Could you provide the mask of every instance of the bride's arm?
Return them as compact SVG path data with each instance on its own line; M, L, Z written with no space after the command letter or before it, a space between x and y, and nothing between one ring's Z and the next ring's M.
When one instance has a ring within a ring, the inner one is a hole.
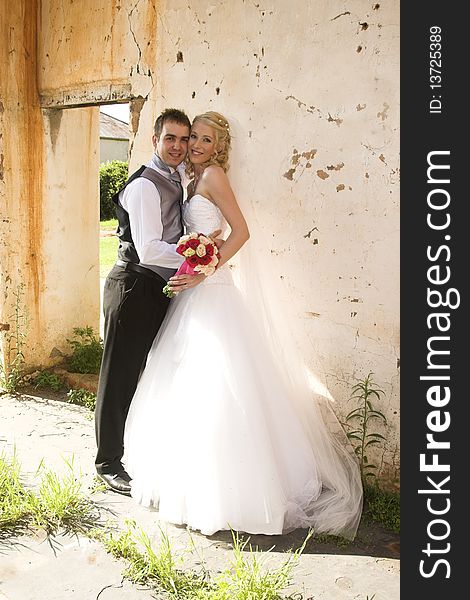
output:
M250 237L249 230L226 175L221 167L211 165L204 170L198 189L202 195L218 206L231 229L229 236L219 247L219 262L217 267L221 266L233 257ZM171 290L176 293L195 286L204 280L206 276L202 274L196 275L182 275L174 276L169 279Z
M219 249L219 261L218 268L224 264L234 256L250 237L248 227L244 217L239 207L227 176L221 167L212 165L206 168L202 176L200 185L201 193L218 206L231 229L231 231L228 237Z

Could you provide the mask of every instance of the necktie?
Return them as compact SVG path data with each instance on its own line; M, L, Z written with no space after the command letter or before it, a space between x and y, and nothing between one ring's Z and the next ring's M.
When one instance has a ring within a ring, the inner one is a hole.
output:
M162 170L169 174L169 179L181 187L181 178L180 173L176 170L171 172L170 168L158 155L154 154L152 160L157 167Z

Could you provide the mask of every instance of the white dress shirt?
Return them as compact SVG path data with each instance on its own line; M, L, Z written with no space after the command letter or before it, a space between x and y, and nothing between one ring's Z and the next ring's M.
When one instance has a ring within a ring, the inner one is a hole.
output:
M161 218L161 199L159 191L153 182L145 178L139 177L127 186L119 195L119 201L122 207L128 212L132 237L141 265L150 269L154 266L158 266L177 269L185 259L176 253L176 244L167 243L161 239L163 232L163 226ZM152 159L146 166L155 170L168 179L169 173L159 169ZM184 165L180 164L177 168L181 176L182 185L186 181L184 171ZM171 173L175 170L170 167Z

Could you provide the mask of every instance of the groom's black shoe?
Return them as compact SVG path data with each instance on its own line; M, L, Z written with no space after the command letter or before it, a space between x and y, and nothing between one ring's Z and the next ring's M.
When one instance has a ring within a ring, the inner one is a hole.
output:
M103 473L97 474L107 485L110 489L118 493L130 496L131 488L130 483L131 479L126 471L122 470L117 473Z

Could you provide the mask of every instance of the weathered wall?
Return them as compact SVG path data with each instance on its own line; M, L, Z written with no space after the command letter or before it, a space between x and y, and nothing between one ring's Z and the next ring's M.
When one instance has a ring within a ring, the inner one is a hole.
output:
M371 372L386 394L380 405L388 418L386 454L373 457L378 465L383 460L383 477L395 481L398 462L399 358L399 199L398 193L399 113L399 19L398 2L340 1L273 1L265 3L236 1L171 0L159 3L156 85L141 115L141 124L131 167L141 162L148 151L152 120L160 109L173 104L186 109L191 116L212 108L229 117L234 134L230 175L239 196L251 198L266 229L273 258L296 305L295 329L301 334L305 359L338 402L342 416L356 406L348 400L353 383ZM285 310L292 312L293 304L286 304Z
M52 223L51 212L55 197L62 208L69 191L79 180L68 175L76 164L85 176L84 159L97 153L92 141L93 113L64 111L54 151L50 120L37 109L38 100L44 108L94 104L118 99L131 101L132 156L131 169L150 158L152 122L161 109L171 105L185 108L191 117L207 109L219 110L229 118L234 135L230 176L239 198L250 198L270 240L267 252L274 262L292 299L285 304L286 315L294 313L292 329L299 334L306 362L337 401L336 411L343 416L356 405L348 400L352 384L370 371L387 395L381 405L388 419L386 453L373 459L383 463L383 478L395 480L398 458L399 358L398 136L399 60L398 1L373 3L366 0L336 1L273 0L264 4L234 0L208 3L203 0L124 0L42 1L39 17L38 67L33 67L34 46L21 25L23 1L11 3L16 53L1 86L11 99L3 114L3 132L19 126L24 141L10 140L4 159L4 182L13 192L7 214L20 209L24 217L3 225L12 255L19 252L21 268L30 280L32 307L44 306L44 301L34 302L54 278L54 245L43 247L33 233ZM77 237L94 233L90 204L82 218L76 214L49 234L62 244L75 218ZM94 259L73 262L74 270L88 265L94 278ZM87 304L91 288L80 288L80 301ZM34 261L37 247L50 262ZM75 305L60 304L62 312L71 311ZM32 50L26 54L19 52L22 42ZM37 71L39 97L32 84ZM72 280L57 272L68 288ZM14 239L22 239L21 250L15 249ZM21 175L12 169L21 160ZM31 176L30 160L38 161ZM38 152L27 154L32 142ZM58 175L53 168L54 160L62 172ZM70 201L71 213L76 209L76 201ZM54 327L66 326L58 319ZM57 289L54 302L61 302Z
M44 130L35 83L36 73L36 3L21 1L9 2L2 13L8 15L8 19L1 18L0 55L1 64L0 93L0 136L1 140L0 171L0 299L0 322L11 328L7 336L14 335L15 294L21 292L21 315L26 314L23 302L27 302L32 334L36 340L40 338L41 296L44 279L42 259L43 229L44 216L42 202L44 157Z
M41 295L42 313L42 363L47 358L59 357L61 352L71 352L65 338L70 338L74 327L92 326L97 333L99 328L99 118L99 107L64 109L44 109L45 147L43 211L44 215L42 260L45 267L43 291Z
M36 27L37 19L35 2L7 2L8 22L2 18L1 54L2 68L0 103L0 133L2 144L0 182L1 205L0 210L0 322L11 328L7 335L14 333L15 295L20 289L20 312L27 317L27 327L22 320L21 333L27 333L25 356L28 365L46 365L58 358L61 352L70 350L65 338L70 337L74 326L90 325L98 329L99 321L98 220L99 108L58 111L41 109L36 83L37 62L36 49Z
M38 40L38 83L42 106L75 106L79 104L99 103L139 96L146 97L150 88L154 83L154 64L155 60L157 9L155 0L81 0L77 2L70 0L42 0L39 21L40 36Z

